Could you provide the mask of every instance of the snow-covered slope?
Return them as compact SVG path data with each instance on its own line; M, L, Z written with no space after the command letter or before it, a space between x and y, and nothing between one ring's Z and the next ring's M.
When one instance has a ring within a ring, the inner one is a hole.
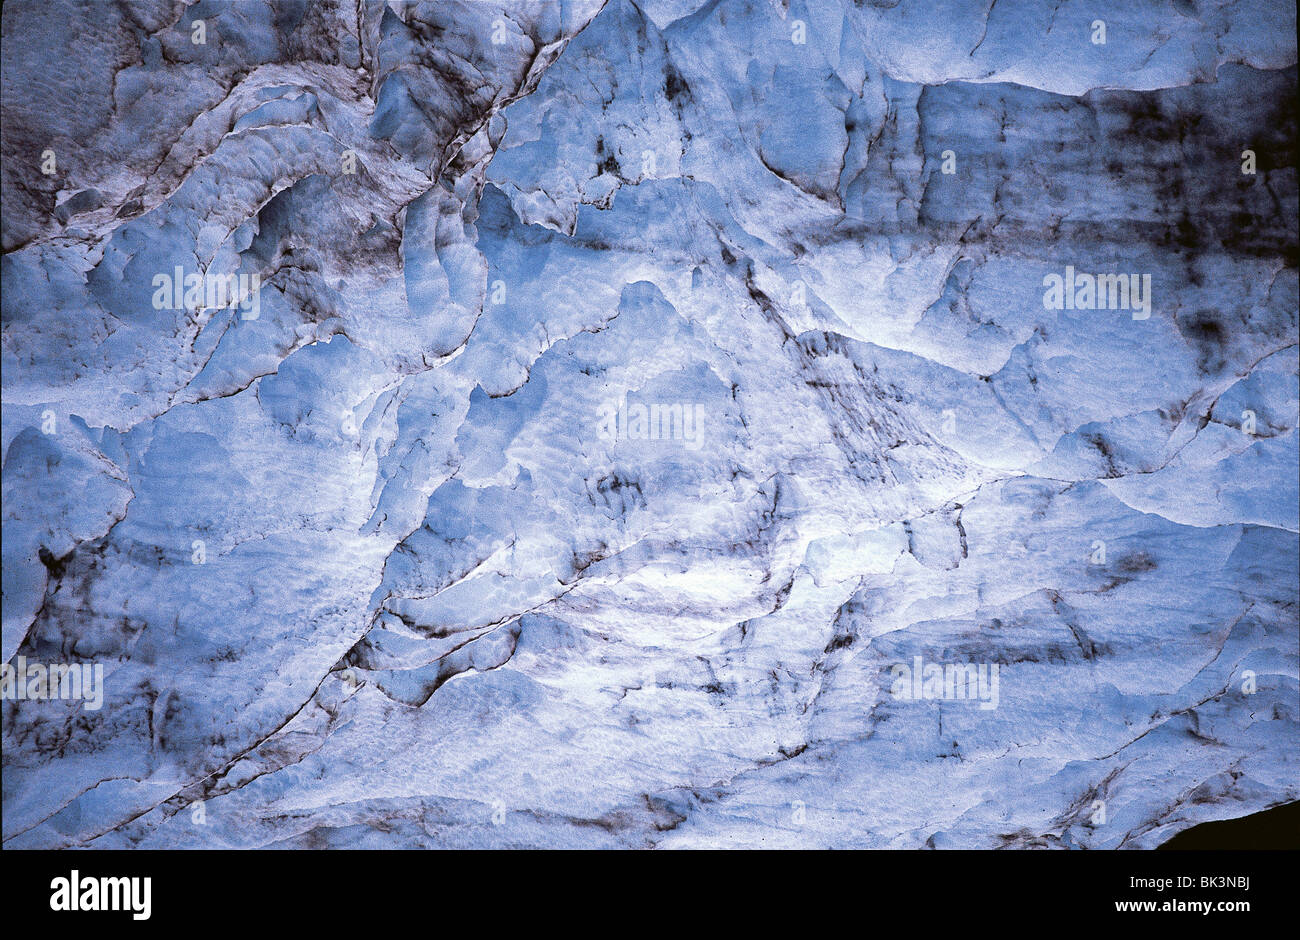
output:
M3 658L11 667L103 665L103 705L33 693L3 701L4 847L714 847L1152 847L1188 826L1299 799L1300 680L1295 4L1274 0L1134 2L912 0L306 3L284 0L100 3L12 0L3 7ZM187 298L190 279L234 290Z

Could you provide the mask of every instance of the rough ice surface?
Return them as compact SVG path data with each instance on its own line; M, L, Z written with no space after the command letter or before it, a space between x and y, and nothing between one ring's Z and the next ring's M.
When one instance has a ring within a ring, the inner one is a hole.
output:
M3 660L104 665L104 703L14 693L3 702L4 847L1151 847L1194 824L1298 800L1296 6L1283 0L765 0L557 2L9 2L3 5ZM176 272L261 279L242 305L179 302L156 284ZM982 699L898 678L918 660L941 667L971 664L999 681ZM1079 298L1080 275L1119 274L1138 292ZM1052 275L1069 278L1070 304L1051 301Z

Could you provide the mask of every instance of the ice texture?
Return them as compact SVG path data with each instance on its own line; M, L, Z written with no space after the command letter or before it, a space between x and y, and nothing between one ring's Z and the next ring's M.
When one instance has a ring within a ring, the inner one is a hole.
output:
M1295 5L1289 0L816 0L401 2L8 0L3 9L3 661L104 665L104 705L36 696L3 701L3 847L608 847L1147 848L1190 826L1300 800L1300 552ZM996 669L996 694L966 700L898 678L919 663ZM174 274L246 285L231 303L175 302ZM1109 295L1080 302L1076 279L1117 274Z

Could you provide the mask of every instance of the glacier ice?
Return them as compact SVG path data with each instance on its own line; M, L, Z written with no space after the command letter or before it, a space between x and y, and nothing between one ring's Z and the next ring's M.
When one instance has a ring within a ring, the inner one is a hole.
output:
M12 0L3 7L3 836L3 847L1153 847L1189 826L1300 800L1300 556L1295 4L1271 0L963 2L959 0L540 0L389 2ZM102 708L25 681L31 664L103 665Z

